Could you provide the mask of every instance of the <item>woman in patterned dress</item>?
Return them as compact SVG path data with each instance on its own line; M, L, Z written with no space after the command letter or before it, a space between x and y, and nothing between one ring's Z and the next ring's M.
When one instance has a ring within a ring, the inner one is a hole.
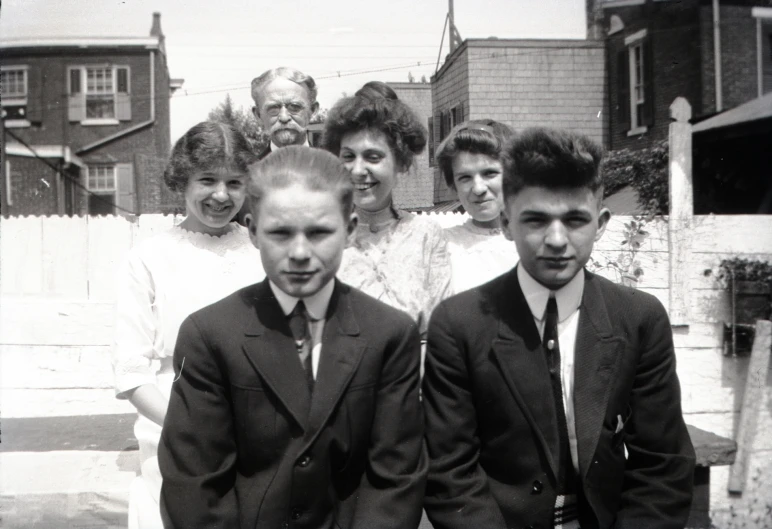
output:
M354 201L359 222L354 245L346 250L338 276L343 281L411 315L424 336L431 312L438 302L450 294L450 264L446 240L439 225L425 215L418 215L400 210L394 206L392 192L399 179L409 178L414 157L422 152L426 145L426 131L414 112L385 83L369 82L353 96L338 101L328 114L322 141L325 148L339 157L352 176L355 188Z

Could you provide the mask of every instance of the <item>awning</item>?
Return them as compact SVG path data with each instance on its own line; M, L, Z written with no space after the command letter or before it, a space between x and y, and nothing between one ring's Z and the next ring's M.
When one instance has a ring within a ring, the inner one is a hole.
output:
M693 128L693 133L696 133L739 125L743 125L767 119L772 118L772 92L771 92L760 97L714 116L698 123Z
M28 147L20 143L10 142L5 144L5 153L9 156L35 157L42 158L60 158L67 164L73 164L81 168L85 167L83 161L76 155L72 153L70 147L58 145L33 145Z

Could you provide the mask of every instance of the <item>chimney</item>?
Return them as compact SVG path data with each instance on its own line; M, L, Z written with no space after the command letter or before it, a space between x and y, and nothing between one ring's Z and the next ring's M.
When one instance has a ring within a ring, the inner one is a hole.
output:
M604 39L603 16L603 9L601 6L602 0L586 0L586 10L587 40L591 40L595 41Z
M159 46L161 51L165 53L165 37L161 28L161 12L154 12L152 26L150 32L150 36L159 37Z

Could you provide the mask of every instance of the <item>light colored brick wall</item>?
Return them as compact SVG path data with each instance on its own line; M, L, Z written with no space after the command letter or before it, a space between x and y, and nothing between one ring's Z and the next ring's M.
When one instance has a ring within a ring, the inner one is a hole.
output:
M469 119L493 118L517 129L533 126L544 126L567 129L584 134L603 145L605 134L606 83L604 50L601 44L591 44L581 41L515 41L508 47L496 47L480 45L471 47L469 55Z
M433 206L433 171L429 164L428 147L424 152L414 158L413 165L410 171L399 180L393 195L394 203L397 208L415 208ZM422 83L389 83L401 100L413 109L422 124L426 126L429 119L432 115L431 85Z

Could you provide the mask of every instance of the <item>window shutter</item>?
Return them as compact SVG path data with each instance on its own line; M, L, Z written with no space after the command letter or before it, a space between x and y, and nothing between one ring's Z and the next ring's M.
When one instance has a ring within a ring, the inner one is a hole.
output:
M130 163L116 164L117 190L117 199L116 203L119 207L131 212L135 212L135 193L133 173L133 165ZM117 212L122 215L129 214L125 211L119 210Z
M120 92L116 94L115 106L116 110L116 116L118 120L125 121L131 121L131 99L129 94Z
M428 135L428 147L429 165L432 166L434 165L435 150L434 139L434 133L433 118L429 116L427 125Z
M651 39L647 38L642 43L643 68L644 72L644 103L642 111L643 117L643 125L648 127L654 125L654 108L655 110L653 87L654 87L653 78L654 74L653 61L653 57Z
M32 122L41 122L43 119L43 109L44 103L42 95L42 82L43 76L39 68L32 67L27 70L27 90L28 94L27 101L26 118Z
M85 99L85 95L82 90L81 85L81 68L68 68L68 121L80 121L84 120L86 116Z
M459 105L459 123L463 123L466 119L465 110L465 103L462 101Z
M433 125L434 152L436 153L440 142L441 132L441 119L439 115L435 115L432 119Z
M119 93L129 93L129 72L128 68L124 67L120 67L116 69L116 91Z
M617 119L621 130L626 131L630 129L630 82L629 59L629 48L625 48L617 53Z

